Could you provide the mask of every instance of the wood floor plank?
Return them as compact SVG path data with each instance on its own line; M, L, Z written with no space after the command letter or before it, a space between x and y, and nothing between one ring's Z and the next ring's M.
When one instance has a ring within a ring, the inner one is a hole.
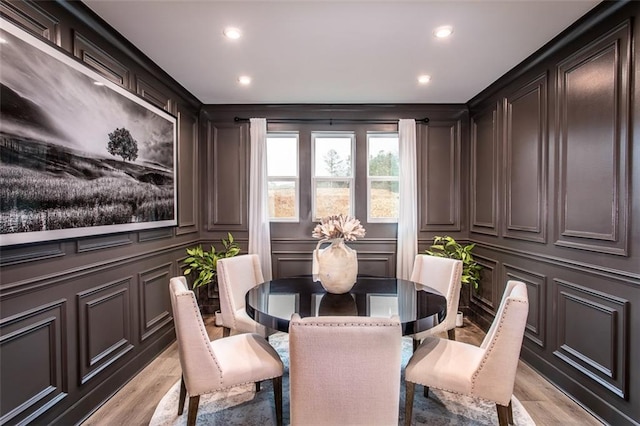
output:
M82 425L87 426L122 425L148 425L157 405L164 395L180 377L181 373L177 344L174 342L107 402L90 416ZM530 367L520 360L514 390L514 394L522 403L538 426L575 425L595 426L603 424L537 373ZM479 345L484 337L484 332L466 319L463 327L456 329L456 340ZM212 317L206 317L205 322L210 339L222 338L222 328L216 327Z

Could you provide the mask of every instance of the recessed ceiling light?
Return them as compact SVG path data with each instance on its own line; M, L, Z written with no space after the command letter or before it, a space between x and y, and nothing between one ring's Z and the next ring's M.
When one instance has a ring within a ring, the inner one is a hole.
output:
M425 84L429 82L431 79L432 78L428 75L420 75L418 78L418 82L421 84Z
M94 81L93 84L97 86L104 86L104 83L103 83L99 81Z
M434 29L433 34L436 38L446 38L450 36L453 32L453 27L449 26L441 26Z
M0 44L6 44L9 42L5 39L0 37Z
M251 82L251 77L247 76L242 76L238 77L238 82L242 85L249 85Z
M235 39L239 39L241 36L241 32L238 28L232 27L228 27L224 29L223 33L227 38L235 40Z

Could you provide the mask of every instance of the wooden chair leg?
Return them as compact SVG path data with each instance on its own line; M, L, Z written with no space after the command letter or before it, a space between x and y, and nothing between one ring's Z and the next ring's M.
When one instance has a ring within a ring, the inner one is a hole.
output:
M185 385L184 378L182 375L181 380L181 384L180 389L179 400L178 415L182 415L184 407L184 405L186 397L186 387Z
M230 328L226 327L223 327L223 337L226 337L230 336L230 332L231 332Z
M283 411L282 388L282 376L279 376L272 379L274 395L276 414L277 425L282 426L283 422Z
M413 343L413 352L415 352L419 346L421 342L420 341L420 340L414 338L412 339Z
M510 425L512 425L514 424L513 417L513 413L512 402L510 399L508 407L508 421Z
M256 393L260 391L260 382L258 381L256 382L255 383L255 389Z
M415 390L415 383L410 382L405 380L405 426L411 426L412 416L413 402Z
M198 395L196 396L191 396L189 399L188 417L187 421L187 425L190 426L195 426L197 417L197 414L200 396Z
M509 407L498 404L496 404L496 406L498 417L499 426L507 426L509 423L509 415L508 410L509 412Z
M453 329L447 330L448 338L450 340L456 340L455 337L455 328L451 328Z

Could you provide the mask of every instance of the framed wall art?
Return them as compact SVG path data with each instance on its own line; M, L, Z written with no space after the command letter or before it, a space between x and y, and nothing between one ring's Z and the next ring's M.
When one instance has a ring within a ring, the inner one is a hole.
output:
M176 162L176 117L106 79L63 51L35 37L0 17L0 240L0 245L4 246L177 225Z

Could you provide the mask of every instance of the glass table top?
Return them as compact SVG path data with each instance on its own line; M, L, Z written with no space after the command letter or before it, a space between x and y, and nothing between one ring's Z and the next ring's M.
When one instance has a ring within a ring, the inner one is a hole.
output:
M437 291L427 286L410 281L393 278L359 276L357 282L349 293L339 295L326 292L320 282L314 282L310 275L270 280L255 287L246 294L246 311L251 318L271 329L287 332L291 315L295 312L302 317L319 316L355 316L388 317L399 315L404 335L412 334L426 330L441 322L446 314L446 298Z

